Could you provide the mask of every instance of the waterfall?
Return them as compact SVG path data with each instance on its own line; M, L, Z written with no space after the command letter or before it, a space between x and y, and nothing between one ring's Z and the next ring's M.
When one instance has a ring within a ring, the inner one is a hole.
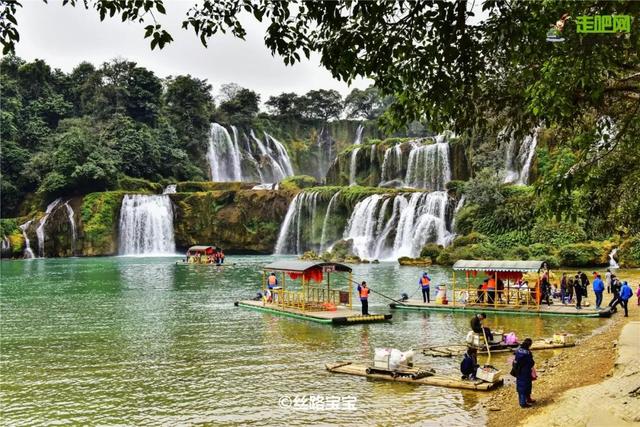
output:
M119 225L119 254L124 255L130 255L175 254L173 219L173 209L169 196L163 195L125 195L122 202Z
M358 151L361 149L358 147L354 149L353 149L351 153L350 166L349 185L351 186L356 185L356 177L357 161L357 157Z
M432 144L424 145L413 144L411 151L410 150L405 181L405 185L416 188L422 188L434 191L441 191L445 189L445 184L451 180L451 174L449 158L449 146L447 142L443 142L444 136L438 136L436 142Z
M273 137L265 132L265 138L272 144L275 149L275 160L278 164L286 176L290 176L294 175L293 169L291 163L291 161L286 150L282 144L277 140Z
M76 241L77 235L75 222L74 217L74 212L70 205L68 200L64 205L67 211L68 218L71 230L71 252L72 256L75 255L75 251Z
M45 256L44 250L45 250L44 246L46 238L46 234L44 228L46 224L48 217L61 201L60 197L49 204L46 209L45 214L41 219L37 228L36 229L36 234L38 241L38 254L40 258Z
M380 201L384 199L382 195L374 194L357 203L346 226L344 233L344 239L353 239L353 253L363 258L368 259L372 259L372 250L376 242L376 238L375 234L380 206Z
M534 157L540 128L538 127L534 129L521 140L518 140L515 136L515 130L510 131L506 128L501 131L497 136L500 141L508 136L509 140L505 153L505 174L504 183L513 183L519 185L524 185L528 184L531 165Z
M466 200L465 195L463 194L457 204L454 210L452 217L453 217L451 225L451 229L454 233L455 231L455 223L456 225L455 217L456 215L464 205L464 204Z
M314 233L314 224L316 216L318 192L313 192L307 193L301 192L295 196L290 205L280 230L275 249L275 254L299 254L303 252L307 249L310 243L303 241L303 235L305 230L309 230L309 237L313 241ZM310 224L302 224L308 222L307 217L310 221Z
M402 169L402 149L401 144L397 144L385 150L385 152L381 169L381 183L397 179L401 177Z
M22 231L23 236L25 241L24 258L26 259L30 259L35 257L33 251L30 246L30 241L26 232L28 228L31 224L33 220L30 220L25 223L19 226Z
M272 150L265 145L260 139L255 136L253 130L251 130L250 135L255 142L260 152L260 155L267 160L271 168L271 172L272 182L277 182L281 180L287 176L280 163L276 161L272 154Z
M422 247L428 242L434 242L443 246L447 244L449 233L446 226L446 211L448 199L447 193L442 191L427 193L415 193L411 194L407 208L402 210L398 224L393 249L393 258L405 256L414 257L418 256Z
M328 204L323 222L320 243L320 253L324 252L327 239L327 230L330 216L332 209L340 194L340 190L333 195Z
M444 245L448 244L450 233L447 228L446 215L448 200L447 193L442 191L428 193L424 192L418 192L395 196L392 215L385 221L390 201L386 195L373 195L366 198L356 204L344 233L344 239L353 239L354 253L363 259L374 259L385 258L396 259L403 256L416 257L425 243L432 242ZM389 242L393 236L393 244Z
M613 248L611 252L609 254L609 264L610 268L619 268L619 265L615 259L616 258L614 258L617 253L618 249L617 248Z
M175 194L177 190L177 185L175 184L170 184L163 190L163 194Z
M356 185L357 161L357 157L360 147L355 147L351 153L350 166L349 185ZM361 123L356 130L356 136L353 145L357 146L361 145L362 141L362 136L364 127Z
M210 164L211 179L215 182L230 181L242 181L242 172L240 162L240 151L237 145L231 138L227 130L222 126L216 123L212 123L209 138L209 144L207 156Z

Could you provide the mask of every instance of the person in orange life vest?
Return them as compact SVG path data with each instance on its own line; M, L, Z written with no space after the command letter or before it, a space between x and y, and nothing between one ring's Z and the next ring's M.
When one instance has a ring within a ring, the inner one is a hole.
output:
M364 281L360 284L362 285L358 285L357 290L358 290L362 308L362 315L369 315L368 310L368 298L370 291L370 290L367 286L367 285L366 281Z
M267 281L268 289L271 290L278 285L278 281L276 276L275 273L271 272L267 279Z
M425 303L430 302L430 277L429 277L427 272L424 272L418 283L421 287L422 291L423 301Z
M490 304L494 304L496 287L496 282L494 277L490 277L487 282L487 293L488 291L487 302Z

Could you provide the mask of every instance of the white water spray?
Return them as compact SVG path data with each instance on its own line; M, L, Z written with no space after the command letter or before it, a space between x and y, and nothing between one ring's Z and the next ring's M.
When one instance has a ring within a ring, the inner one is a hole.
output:
M75 222L74 217L74 212L70 205L68 200L64 205L66 209L69 222L71 230L71 255L75 255L77 234Z
M41 219L37 228L36 229L36 234L38 241L38 253L39 257L45 257L45 246L44 248L46 238L45 227L48 218L54 209L57 207L61 200L60 197L49 204L46 209L45 214Z
M125 195L122 202L119 225L119 254L124 255L163 255L175 253L174 231L173 224L173 210L170 198L165 195Z
M30 241L26 232L28 228L31 224L33 220L30 220L25 223L19 226L19 227L22 231L23 237L25 241L24 258L27 259L31 259L35 257L34 253L30 246Z

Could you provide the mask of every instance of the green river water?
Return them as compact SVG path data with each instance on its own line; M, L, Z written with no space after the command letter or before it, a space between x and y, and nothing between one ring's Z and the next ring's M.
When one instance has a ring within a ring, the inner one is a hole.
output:
M368 360L376 347L395 347L403 350L419 346L461 342L468 331L468 315L396 311L392 323L333 327L234 307L233 301L252 297L259 288L261 266L277 258L268 256L227 257L237 265L220 272L205 266L175 266L175 258L146 258L124 257L52 259L2 262L1 297L0 376L1 422L6 425L287 425L479 425L485 417L477 407L484 394L451 389L385 382L326 372L323 364L339 360ZM586 335L603 323L602 319L580 319L504 316L490 316L487 324L517 331L519 336L546 337L560 330ZM354 266L354 278L367 280L372 288L392 297L416 291L420 269L389 263ZM317 409L282 408L278 402L282 397L345 399L356 398L355 408ZM430 358L418 355L417 363L430 363L439 373L458 375L459 359ZM450 281L450 269L432 266L429 270L435 284ZM370 304L373 312L388 311L387 300L373 294ZM506 355L493 361L497 366L506 367Z

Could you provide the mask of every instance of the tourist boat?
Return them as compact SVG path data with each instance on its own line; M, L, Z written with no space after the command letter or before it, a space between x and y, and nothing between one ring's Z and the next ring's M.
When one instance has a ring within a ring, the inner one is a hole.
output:
M308 261L288 260L275 262L264 267L262 279L262 292L257 299L251 300L236 301L234 305L280 315L321 323L337 325L347 325L359 323L369 323L390 321L392 314L378 314L362 315L352 307L353 291L352 269L344 264ZM275 274L278 281L277 286L272 289L267 289L268 278L271 273Z
M346 374L366 377L370 379L393 381L434 386L461 389L484 391L492 390L502 385L503 381L499 376L493 381L489 382L481 380L463 380L458 377L454 377L435 375L420 376L404 375L390 375L385 373L372 371L368 365L346 361L324 365L329 372Z
M579 310L572 305L555 304L549 305L542 303L539 274L544 261L536 260L519 261L509 260L459 260L453 266L452 284L448 286L441 284L435 301L424 303L420 300L408 300L391 303L390 308L402 310L419 310L475 313L479 311L505 314L524 315L579 317L611 317L611 311L609 307L601 310L586 306ZM479 272L495 280L496 285L501 280L504 284L504 288L495 290L490 299L487 291L480 290L478 286L482 284L482 278L477 278ZM525 274L535 274L535 283L526 288L517 287L513 285ZM464 272L466 279L464 284L458 284L456 280L456 272Z
M190 247L187 251L185 259L180 260L176 262L176 265L206 265L220 267L227 267L234 264L216 264L214 256L221 249L214 246L204 245L196 245Z

